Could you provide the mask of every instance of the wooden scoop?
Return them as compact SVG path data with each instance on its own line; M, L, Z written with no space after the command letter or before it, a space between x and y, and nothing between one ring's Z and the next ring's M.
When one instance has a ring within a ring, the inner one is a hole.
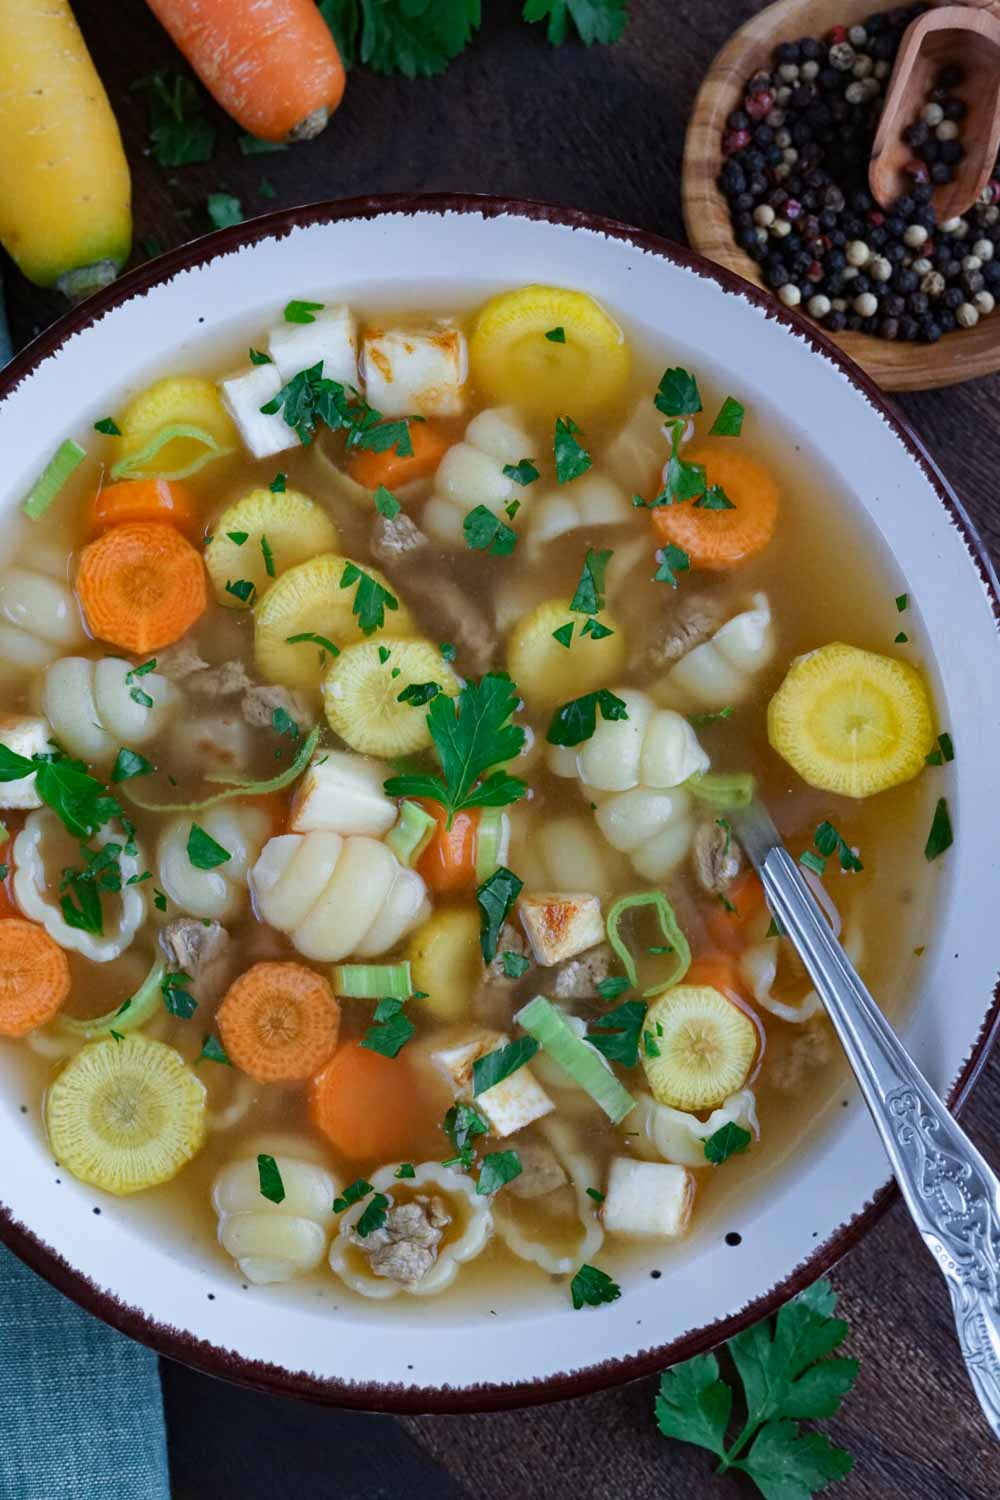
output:
M885 210L913 184L907 169L915 155L903 138L904 130L919 119L921 110L929 100L936 76L943 66L955 63L963 69L963 81L953 90L966 103L967 113L959 125L966 156L957 164L954 181L934 188L933 200L939 223L961 215L976 201L992 175L1000 141L1000 0L963 0L959 3L940 6L919 17L906 31L896 59L870 161L869 180L872 195Z

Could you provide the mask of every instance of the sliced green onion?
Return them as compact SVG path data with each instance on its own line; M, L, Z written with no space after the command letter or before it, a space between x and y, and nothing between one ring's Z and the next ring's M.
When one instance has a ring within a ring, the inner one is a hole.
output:
M635 1101L597 1051L574 1032L561 1011L543 996L537 996L517 1013L515 1020L539 1045L600 1107L615 1124L619 1123L635 1106Z
M117 461L110 469L112 479L137 479L160 478L168 480L181 480L198 472L209 462L233 452L232 448L222 446L213 435L204 428L189 423L174 423L164 427L154 434L143 447ZM183 438L200 443L205 450L188 464L171 470L150 463L169 442Z
M340 997L367 999L384 999L407 1000L413 992L410 961L403 961L392 964L349 964L335 965L333 969L334 993Z
M23 502L21 508L24 514L31 519L39 519L52 503L70 476L86 456L86 450L73 440L68 439L62 442Z
M386 836L384 841L403 865L414 867L433 836L437 823L433 816L417 803L405 799L400 805L398 821Z
M238 780L224 790L199 801L169 804L157 803L148 799L129 782L121 784L122 790L130 801L142 810L157 813L200 812L236 796L262 796L285 789L304 772L317 746L320 731L315 727L303 742L298 754L283 772L267 780Z
M677 921L673 908L661 891L651 890L621 897L609 910L606 920L608 942L621 961L631 985L636 988L638 984L637 968L631 952L619 932L621 920L627 911L647 906L654 908L663 935L672 952L673 962L669 976L643 992L645 997L654 996L681 982L691 963L691 951L687 940Z
M481 813L476 836L475 877L478 886L489 879L501 865L506 865L510 839L510 820L505 812L497 808L484 808Z
M88 1040L103 1036L115 1031L122 1034L137 1030L150 1021L159 1009L162 1002L161 984L166 972L166 964L162 958L157 958L139 988L123 1005L98 1017L85 1020L60 1015L58 1023L61 1029Z
M685 785L695 798L723 808L747 807L754 797L755 783L752 773L732 773L728 774L700 773L689 778Z

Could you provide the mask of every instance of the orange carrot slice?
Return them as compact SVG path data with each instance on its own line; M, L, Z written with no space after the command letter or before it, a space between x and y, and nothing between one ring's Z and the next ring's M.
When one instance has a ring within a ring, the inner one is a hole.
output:
M740 452L716 447L686 451L686 461L704 465L708 487L720 486L732 504L732 509L699 508L696 499L652 510L653 526L661 542L674 544L687 552L692 568L719 571L735 568L765 547L771 540L778 516L779 494L775 480L764 466Z
M52 1019L67 999L70 989L70 971L66 955L42 927L19 917L7 917L0 921L0 1036L21 1037Z
M313 970L295 962L258 962L231 984L215 1017L223 1044L231 1061L249 1076L263 1083L301 1081L313 1076L334 1053L339 1032L340 1008L328 982Z
M189 488L181 483L160 478L141 480L128 480L104 486L95 494L90 510L88 531L92 536L105 531L110 527L131 522L157 521L170 523L192 537L197 531L196 508L193 494Z
M391 490L414 480L426 477L434 473L452 442L451 435L439 424L427 421L410 423L409 431L413 453L405 457L399 455L393 447L381 452L365 449L355 450L348 463L348 472L356 482L373 491L381 485Z
M75 583L89 630L96 638L141 655L177 642L203 613L207 603L205 572L200 553L171 526L160 522L136 522L114 527L83 550Z
M749 923L763 911L766 904L763 886L755 871L747 870L728 888L727 899L732 911L720 904L706 919L706 926L716 944L729 952L740 952L746 945L746 929Z
M309 139L321 131L340 102L345 87L345 72L336 44L314 0L269 0L265 7L253 0L148 0L151 8L218 103L251 135L265 140Z
M393 1060L353 1042L341 1046L331 1060L312 1082L309 1103L311 1120L341 1155L352 1161L384 1161L407 1154L423 1119L422 1101L412 1072L401 1056Z
M428 799L415 799L436 819L437 827L417 863L416 869L431 889L440 894L471 889L476 885L476 848L480 815L479 809L458 812L454 815L451 828L447 828L447 815L442 805Z

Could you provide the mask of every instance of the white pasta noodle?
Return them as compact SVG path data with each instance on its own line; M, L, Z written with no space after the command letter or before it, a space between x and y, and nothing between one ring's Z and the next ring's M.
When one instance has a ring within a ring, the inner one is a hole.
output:
M256 1155L233 1161L218 1174L212 1188L212 1204L218 1216L218 1239L248 1281L258 1285L289 1281L316 1268L324 1257L333 1225L332 1204L340 1186L327 1170L310 1162L285 1155L273 1155L284 1190L284 1199L277 1204L262 1196Z
M49 1060L61 1060L75 1055L84 1044L85 1037L54 1028L43 1027L28 1033L23 1039L29 1048L38 1055Z
M745 701L752 691L755 677L773 660L776 648L776 636L767 594L757 593L752 596L752 607L733 616L717 630L711 639L687 652L653 687L658 702L684 712L713 710Z
M130 944L146 917L146 900L142 884L128 885L130 878L139 875L144 867L139 854L121 853L117 862L122 884L120 893L109 896L105 903L105 931L100 935L72 927L66 922L59 905L59 876L65 864L66 835L54 813L46 808L30 814L14 842L14 889L17 903L24 915L42 924L56 943L95 962L107 962L119 956ZM112 824L105 824L91 842L99 848L111 842L125 846L125 836ZM50 842L63 848L63 857L50 863L43 847Z
M425 885L418 873L402 866L387 845L369 837L317 830L304 834L288 834L269 839L253 869L250 880L262 920L288 934L299 952L310 959L333 962L349 956L367 959L388 951L431 913Z
M740 971L756 1003L779 1019L792 1024L803 1024L822 1010L822 1002L816 991L807 985L793 1004L781 999L774 991L778 984L782 953L781 938L764 938L746 948L740 960ZM843 949L856 968L862 957L863 944L860 930L855 928L843 937Z
M86 638L77 602L63 575L55 576L43 570L46 559L41 559L42 567L12 566L0 572L0 670L6 676L24 675L41 670L65 651L83 646Z
M142 745L159 733L180 696L168 679L153 671L127 680L134 666L130 661L110 656L97 660L73 655L58 659L47 668L42 689L42 707L62 748L93 765L107 767L122 746Z
M240 1072L232 1078L226 1103L215 1108L209 1109L206 1116L206 1126L209 1133L224 1133L233 1129L245 1119L253 1106L257 1093L258 1087L253 1079Z
M549 767L557 776L576 776L589 798L596 803L596 822L610 846L626 854L636 871L646 879L661 880L681 863L688 852L695 829L690 796L682 786L691 776L706 771L710 763L689 722L673 710L657 708L647 693L623 687L614 691L626 704L628 718L609 721L599 716L594 734L578 748L550 747Z
M441 1293L455 1281L461 1265L475 1258L486 1247L494 1228L489 1197L477 1195L473 1179L435 1162L426 1162L416 1166L414 1176L405 1182L405 1194L396 1176L397 1164L381 1166L369 1179L374 1190L385 1195L391 1204L410 1201L417 1192L441 1197L459 1232L443 1240L433 1264L417 1282L405 1283L375 1274L351 1233L369 1201L367 1197L344 1211L330 1248L329 1263L332 1271L354 1290L371 1299L391 1299L402 1292L419 1297Z
M749 1132L756 1140L761 1136L753 1090L743 1089L729 1097L702 1122L698 1116L657 1102L645 1092L636 1094L636 1109L629 1114L621 1129L628 1129L631 1149L646 1160L660 1160L692 1168L709 1166L704 1150L704 1143L727 1123L732 1123Z
M179 910L196 917L225 921L236 915L246 903L248 874L262 846L270 824L267 814L260 808L219 805L193 817L189 814L177 814L164 824L157 847L158 885ZM210 869L202 869L193 864L188 854L188 841L195 821L229 855L229 859Z
M531 502L531 487L522 487L503 473L504 466L516 464L531 453L532 443L520 424L515 412L509 409L489 409L480 413L469 423L463 440L449 449L438 468L434 483L434 491L423 510L422 523L427 533L441 545L452 548L465 547L463 523L470 511L481 505L501 519L506 519L505 508L514 498L521 502L520 516Z
M601 461L602 467L630 493L638 491L648 498L646 491L651 488L669 455L669 428L675 424L666 422L650 397L644 395L637 403L625 424L606 448ZM694 430L693 422L688 420L680 436L680 442L688 441Z
M620 887L627 871L627 864L601 837L590 819L584 815L565 815L538 821L523 814L512 816L511 867L517 869L527 889L560 892L586 890L608 901Z
M493 1214L497 1234L514 1254L553 1275L565 1275L591 1261L603 1244L604 1232L594 1200L587 1193L587 1187L596 1187L601 1175L593 1158L580 1149L576 1130L566 1120L548 1119L538 1127L566 1173L567 1183L550 1195L551 1205L544 1200L523 1200L503 1189L494 1199ZM553 1211L542 1232L538 1207L539 1201ZM556 1242L565 1246L562 1254L556 1247Z
M532 499L525 543L529 559L537 560L553 540L577 529L624 524L632 516L632 506L621 486L603 474L591 471L569 486L550 490Z
M369 404L384 415L398 417L414 414L425 416L457 416L464 407L464 389L468 373L468 351L465 336L453 322L444 318L430 328L366 329L359 366Z

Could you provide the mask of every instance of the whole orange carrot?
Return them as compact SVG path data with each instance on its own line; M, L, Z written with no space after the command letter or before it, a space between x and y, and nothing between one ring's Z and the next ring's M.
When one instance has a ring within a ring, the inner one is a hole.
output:
M345 87L345 72L336 44L314 0L147 0L151 8L199 77L221 106L252 136L273 141L310 139L320 133L339 104Z

